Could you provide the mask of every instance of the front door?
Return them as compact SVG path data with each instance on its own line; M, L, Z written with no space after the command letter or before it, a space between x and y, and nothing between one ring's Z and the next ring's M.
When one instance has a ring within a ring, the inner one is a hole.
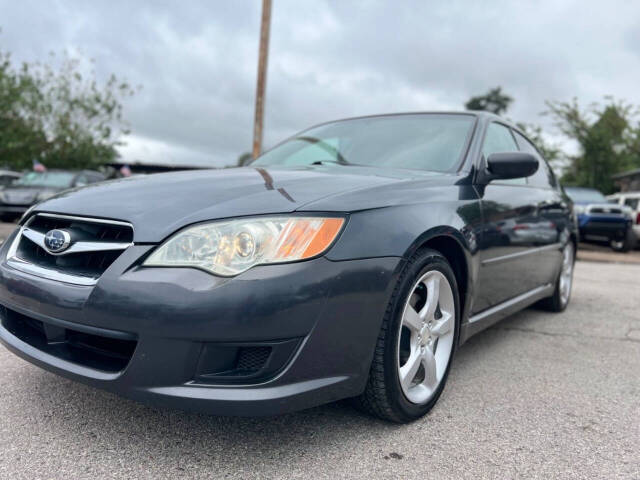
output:
M481 200L483 219L480 246L480 265L476 292L472 313L476 313L532 290L540 285L540 279L547 274L543 271L547 266L536 263L532 256L538 246L541 225L538 210L540 195L536 189L528 187L526 177L508 180L495 180L486 185L477 187ZM511 131L507 126L494 122L487 127L482 152L485 160L491 153L519 151L518 146Z

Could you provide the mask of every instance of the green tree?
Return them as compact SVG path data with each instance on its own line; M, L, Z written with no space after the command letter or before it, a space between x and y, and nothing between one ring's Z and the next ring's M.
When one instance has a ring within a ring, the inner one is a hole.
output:
M543 135L543 131L540 126L526 123L517 123L517 125L536 146L546 160L553 166L560 167L560 163L564 160L564 155L559 146L546 140Z
M544 138L542 128L536 125L523 123L517 123L517 126L530 138L540 151L545 159L548 161L555 170L562 170L564 158L563 153L558 146L549 142ZM513 101L512 97L502 92L501 86L489 90L485 95L472 97L464 106L469 110L489 111L498 115L506 113Z
M469 110L473 110L488 111L498 115L500 115L506 112L513 101L513 98L503 93L500 86L495 88L491 89L485 94L473 97L465 104L465 108Z
M82 74L80 61L65 55L60 60L58 70L47 64L32 64L24 63L18 67L13 66L9 53L0 52L0 163L18 170L32 167L33 160L38 160L49 168L78 168L95 167L113 160L117 157L116 147L122 134L129 133L122 119L122 99L133 94L135 90L127 83L119 81L112 75L102 86L97 82L93 73L86 78Z
M566 184L595 188L605 193L612 193L615 189L611 176L625 170L640 166L640 128L636 120L637 112L630 104L607 97L604 105L594 104L585 109L581 108L575 98L569 102L547 102L550 114L561 132L578 143L580 150L579 154L570 158L570 164L561 180Z
M36 80L31 76L28 65L23 65L21 69L14 70L11 65L9 54L0 54L0 164L8 165L21 168L31 162L31 158L39 158L39 153L46 143L46 137L38 119L38 112L41 101L41 95Z

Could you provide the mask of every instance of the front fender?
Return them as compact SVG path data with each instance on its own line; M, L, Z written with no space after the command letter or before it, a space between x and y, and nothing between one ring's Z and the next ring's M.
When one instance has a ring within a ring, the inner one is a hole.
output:
M478 248L477 231L481 224L481 212L477 201L461 202L454 205L449 202L396 206L352 213L345 229L336 243L327 254L327 258L334 261L348 260L362 258L385 257L393 256L407 258L418 248L432 238L440 236L452 237L469 256L474 255Z

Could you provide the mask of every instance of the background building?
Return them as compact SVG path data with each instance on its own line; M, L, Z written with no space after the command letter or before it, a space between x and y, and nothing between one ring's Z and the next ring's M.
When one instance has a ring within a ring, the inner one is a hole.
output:
M634 191L640 191L640 169L632 170L611 176L619 191L623 192Z

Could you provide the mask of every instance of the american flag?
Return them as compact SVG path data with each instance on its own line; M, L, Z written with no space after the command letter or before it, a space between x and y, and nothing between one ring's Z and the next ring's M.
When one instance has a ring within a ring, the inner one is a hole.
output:
M38 160L34 159L33 162L33 170L36 172L44 172L46 171L46 167L41 163Z
M123 165L120 169L120 174L124 177L128 177L132 175L132 173L130 167L127 165Z

